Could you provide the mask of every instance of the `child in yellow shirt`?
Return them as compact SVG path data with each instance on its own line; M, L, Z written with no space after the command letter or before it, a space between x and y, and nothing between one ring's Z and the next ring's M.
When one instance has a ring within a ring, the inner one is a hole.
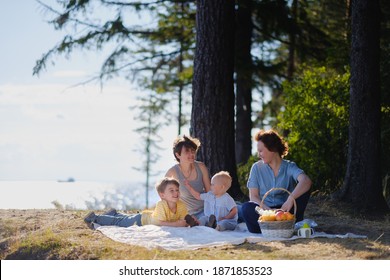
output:
M166 177L156 184L156 189L161 199L162 200L158 201L154 210L145 210L141 213L131 215L127 215L120 213L113 209L101 215L97 215L93 212L90 212L83 220L92 228L93 223L96 223L100 225L114 225L122 227L128 227L134 225L142 226L143 225L152 224L160 226L164 226L183 227L188 226L185 219L188 214L185 204L179 200L180 195L179 188L180 184L175 178Z

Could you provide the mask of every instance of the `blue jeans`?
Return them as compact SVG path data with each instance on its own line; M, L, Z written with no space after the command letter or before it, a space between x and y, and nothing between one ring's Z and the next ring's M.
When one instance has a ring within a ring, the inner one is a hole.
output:
M259 215L255 210L255 206L260 206L255 202L250 201L244 203L241 208L241 214L246 224L249 231L253 233L261 233L260 227L258 223ZM310 197L310 190L296 199L297 208L296 215L296 222L303 220L304 216L304 212ZM272 208L279 208L283 205L280 205ZM294 209L291 209L290 212L294 212Z
M203 209L202 211L192 214L191 216L195 216L198 220L202 218L202 217L206 217L205 216Z
M96 215L96 217L95 222L98 224L103 226L108 225L113 225L121 227L128 227L134 225L142 226L141 220L142 214L140 213L132 215L127 215L120 213L116 214L112 216L108 215Z
M233 219L226 219L217 222L217 226L221 227L220 228L220 231L230 230L234 230L236 228L237 224L237 220Z
M233 230L236 228L237 224L237 220L233 219L224 219L226 220L217 221L217 225L219 225L221 231L229 230ZM209 219L209 216L205 216L205 215L198 219L199 221L199 225L204 226L208 223Z

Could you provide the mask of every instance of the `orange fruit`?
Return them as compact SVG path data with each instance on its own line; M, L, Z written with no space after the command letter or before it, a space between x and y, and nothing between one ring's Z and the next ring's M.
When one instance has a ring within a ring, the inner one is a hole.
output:
M263 221L274 221L276 220L276 216L274 215L264 215L260 217L260 220Z
M285 212L286 221L287 220L293 220L295 218L294 215L289 212Z

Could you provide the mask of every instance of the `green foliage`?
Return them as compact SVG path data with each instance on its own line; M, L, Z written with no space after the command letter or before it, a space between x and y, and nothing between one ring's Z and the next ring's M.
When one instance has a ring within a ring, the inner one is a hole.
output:
M50 63L55 64L57 56L63 56L69 59L75 51L101 51L108 50L109 54L105 56L98 74L83 83L97 80L102 83L117 76L122 76L131 80L136 79L141 89L170 95L169 101L178 103L178 115L175 119L178 123L179 128L186 124L190 115L188 111L191 94L190 89L193 72L193 60L195 45L195 3L191 1L93 1L86 0L65 0L49 6L39 1L40 5L49 13L50 18L48 22L58 30L66 30L64 38L48 51L37 61L33 70L33 75L39 75ZM138 16L143 22L131 20Z
M247 162L243 164L239 164L237 167L237 175L241 191L245 196L249 196L248 188L247 187L247 183L252 165L259 160L258 156L256 155L252 155L248 160Z
M286 105L285 110L279 114L279 128L288 133L286 139L290 147L290 153L288 158L297 163L312 179L314 188L326 192L332 191L341 186L345 173L348 142L349 73L339 74L332 70L321 67L306 70L292 82L285 82L283 86Z
M350 21L348 9L349 1L329 0L319 0L315 1L303 1L298 5L303 12L301 16L303 24L305 24L307 28L304 28L307 47L303 48L304 53L301 54L304 56L323 58L318 61L326 61L326 65L338 70L339 71L343 71L344 67L349 64L350 28L349 23ZM314 47L310 47L313 42L317 42ZM314 30L318 28L318 32Z
M347 27L345 15L347 10L345 1L327 0L310 1L296 0L292 1L278 0L255 1L253 21L254 26L252 60L254 61L255 75L254 92L259 90L261 103L261 111L257 113L257 117L254 124L261 127L266 126L275 127L277 123L277 116L284 104L282 96L281 84L285 79L289 80L295 76L296 68L305 63L313 66L331 63L332 67L343 70L344 65L348 64L348 56ZM266 87L265 91L270 91L272 96L269 100L262 87Z

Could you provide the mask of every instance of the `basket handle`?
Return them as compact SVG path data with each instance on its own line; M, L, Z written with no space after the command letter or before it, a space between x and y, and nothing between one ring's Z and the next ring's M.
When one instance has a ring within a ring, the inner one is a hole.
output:
M283 188L271 188L270 190L265 193L262 199L260 204L260 208L264 207L263 206L264 201L265 199L272 191L279 190L287 192L289 195L290 196L293 198L294 208L294 216L296 216L297 207L295 198L292 196L291 196L291 192L290 192L287 190Z

